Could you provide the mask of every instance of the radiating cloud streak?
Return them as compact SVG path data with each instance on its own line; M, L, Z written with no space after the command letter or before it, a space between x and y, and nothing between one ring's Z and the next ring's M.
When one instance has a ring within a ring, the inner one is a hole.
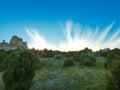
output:
M29 36L31 41L29 45L29 48L32 48L33 47L37 49L42 49L46 48L55 50L66 51L70 51L81 50L85 48L86 47L90 48L94 51L96 51L100 49L109 48L111 49L116 48L120 48L120 29L116 30L116 32L109 37L111 38L107 38L108 35L114 24L115 23L113 23L108 26L103 30L101 31L103 32L99 33L99 28L98 26L95 30L90 28L91 27L87 27L85 28L78 24L74 24L73 22L69 21L67 21L65 25L65 40L61 41L59 45L60 46L58 46L48 43L46 39L44 38L46 37L41 36L36 30L30 29L26 29L26 31ZM74 32L74 35L71 34Z
M28 45L29 47L30 48L43 49L45 48L54 49L54 46L51 45L47 43L47 42L44 37L41 36L37 31L32 29L33 30L27 29L26 30L26 31L30 38L30 44Z

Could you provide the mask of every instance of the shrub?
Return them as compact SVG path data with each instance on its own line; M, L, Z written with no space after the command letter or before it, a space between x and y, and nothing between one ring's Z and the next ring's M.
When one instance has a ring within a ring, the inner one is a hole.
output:
M73 59L76 61L80 61L80 54L78 52L74 54Z
M7 69L3 72L3 79L5 87L5 90L29 90L30 87L32 83L32 80L35 74L35 69L34 62L35 56L31 53L33 52L27 51L22 51L21 53L16 55L15 53L12 58L10 58L12 61L9 65Z
M53 57L54 55L53 51L52 50L48 50L46 47L42 52L42 55L40 56L47 58Z
M120 63L119 66L115 67L117 68L112 68L111 71L112 77L110 78L108 78L108 83L107 90L120 90L120 81L119 83L120 79Z
M109 52L106 56L107 59L105 63L105 67L107 68L111 68L112 66L112 62L113 64L114 60L116 57L115 53L111 52Z
M114 81L114 79L112 75L111 76L109 75L106 76L107 81L106 90L119 90L116 88L118 88Z
M113 88L114 90L117 89L115 90L120 90L120 63L119 66L115 68L112 69L111 72L113 76L113 80L115 81L113 81L115 86L117 87ZM110 80L110 82L111 82L111 81Z
M1 72L7 69L8 65L8 64L12 61L8 59L12 57L15 55L12 55L14 51L8 51L0 50L0 70Z
M108 82L107 90L120 90L120 56L114 53L112 54L115 54L115 57L112 57L111 63L113 63L109 65L111 65L111 70L112 78L109 79Z
M120 58L120 50L118 49L114 49L110 51L106 56L107 59L105 65L106 68L111 68L115 65L112 64L115 64L116 60L120 60L119 56Z
M92 67L90 66L95 66L96 62L96 57L92 55L90 55L86 53L82 53L80 56L80 65L87 66Z
M74 61L72 60L67 59L67 60L64 61L63 67L70 67L75 65Z
M62 57L62 55L58 54L59 55L55 55L55 59L61 59Z

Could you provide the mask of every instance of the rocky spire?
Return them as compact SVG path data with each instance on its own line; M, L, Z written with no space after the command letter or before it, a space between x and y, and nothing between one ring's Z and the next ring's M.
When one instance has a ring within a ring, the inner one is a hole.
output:
M27 49L28 47L27 46L27 42L25 42L22 40L23 39L16 36L13 36L11 39L9 44L13 46L17 46L17 48L22 49Z
M12 36L12 37L9 44L7 42L6 43L4 39L2 43L0 43L0 49L9 50L22 49L28 49L27 44L27 42L24 42L21 37L20 39L19 37L15 35L16 36Z

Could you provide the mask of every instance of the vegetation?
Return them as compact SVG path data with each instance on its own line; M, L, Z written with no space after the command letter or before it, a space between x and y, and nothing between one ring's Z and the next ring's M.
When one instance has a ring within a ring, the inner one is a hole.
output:
M65 59L63 66L64 67L70 67L75 65L75 62L72 60L68 60L70 59L66 60Z
M112 76L111 78L108 78L108 84L107 89L110 90L120 90L120 81L119 83L120 79L120 50L116 49L115 49L111 51L110 51L107 56L107 60L105 64L107 65L107 68L110 68Z
M80 66L89 66L87 67L95 66L96 62L96 58L94 54L93 56L93 53L87 52L85 51L81 53L76 53L74 56L74 60L78 62ZM86 50L86 49L85 48L85 50Z
M46 49L42 50L37 50L33 49L25 51L17 50L12 51L8 51L0 50L0 90L5 90L3 89L10 90L60 90L119 90L120 88L120 82L119 84L120 78L120 50L118 49L109 50L109 49L105 50L101 50L96 52L94 52L90 49L86 48L84 50L80 51L74 51L66 52L54 51Z
M80 65L89 66L87 67L95 66L96 62L96 58L95 57L88 54L83 53L82 55L81 53L80 60Z
M24 51L20 52L20 54L13 54L11 58L9 58L12 62L10 63L8 67L3 73L3 79L5 86L5 90L29 90L29 88L30 88L32 84L32 80L35 74L35 69L34 62L35 58L33 54L29 51Z

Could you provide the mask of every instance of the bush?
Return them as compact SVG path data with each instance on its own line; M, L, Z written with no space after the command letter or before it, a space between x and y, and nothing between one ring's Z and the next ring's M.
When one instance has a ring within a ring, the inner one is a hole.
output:
M35 69L34 62L35 56L31 53L33 52L27 51L23 51L19 54L14 54L12 58L9 59L13 61L9 64L9 65L7 69L3 72L3 79L5 87L5 90L29 90L29 88L30 88L32 84L32 80L35 74Z
M111 76L109 75L106 76L107 81L106 90L119 90L116 88L118 88L114 81L114 79L112 75Z
M61 59L62 57L62 55L58 54L59 55L55 55L55 59Z
M54 55L53 51L52 50L48 50L46 47L42 52L42 55L40 56L47 58L53 57Z
M107 59L105 63L105 68L111 68L112 66L112 62L113 64L115 57L116 59L116 54L112 52L109 52L106 56Z
M80 56L80 65L87 66L92 67L90 66L95 66L96 62L96 57L92 55L90 55L86 53L82 53Z
M120 58L120 50L118 49L114 49L110 51L106 56L107 59L105 65L106 68L112 68L114 65L116 61L116 60L120 60L119 56Z
M119 67L113 68L111 70L112 77L110 78L108 78L108 83L107 90L120 90L120 64Z
M75 65L74 61L72 60L65 60L63 66L64 67L70 67Z
M111 71L111 72L113 76L113 80L115 81L113 81L115 86L117 87L113 88L114 90L117 89L115 90L120 90L120 63L119 66L117 68L113 68ZM110 80L110 82L111 82L111 81Z
M0 70L1 72L7 69L9 63L11 63L11 60L8 59L12 57L15 55L12 55L14 51L8 51L0 50Z
M79 62L80 60L80 52L79 54L78 52L74 54L73 58L74 60Z
M108 82L107 90L120 90L120 56L114 53L112 53L116 56L111 58L112 59L111 62L110 66L111 64L111 70L112 78L109 79Z

